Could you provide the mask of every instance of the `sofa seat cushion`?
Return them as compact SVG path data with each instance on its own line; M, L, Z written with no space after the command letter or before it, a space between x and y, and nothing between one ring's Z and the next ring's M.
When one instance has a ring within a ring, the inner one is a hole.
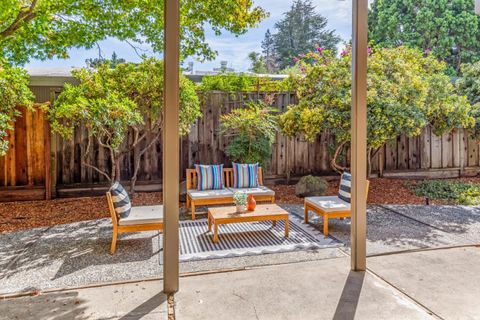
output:
M343 200L336 196L325 196L323 197L309 197L305 198L305 202L317 208L318 208L327 213L329 212L350 211L350 203Z
M240 192L244 192L248 194L248 195L252 194L254 197L257 196L275 196L275 192L272 190L264 186L257 186L259 187L249 188L228 188L233 192L231 193Z
M210 190L200 191L193 189L188 190L187 193L193 201L194 200L210 199L227 198L233 198L233 192L226 188L218 190Z
M124 218L119 218L119 226L137 225L144 224L163 223L163 205L157 205L155 206L146 206L132 207L129 216Z

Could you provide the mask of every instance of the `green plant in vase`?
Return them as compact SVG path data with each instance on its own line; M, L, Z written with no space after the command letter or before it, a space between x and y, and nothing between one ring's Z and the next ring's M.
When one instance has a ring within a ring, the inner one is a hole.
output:
M236 211L239 213L244 212L246 211L247 199L248 195L244 192L239 192L241 191L234 193L233 199L236 206Z

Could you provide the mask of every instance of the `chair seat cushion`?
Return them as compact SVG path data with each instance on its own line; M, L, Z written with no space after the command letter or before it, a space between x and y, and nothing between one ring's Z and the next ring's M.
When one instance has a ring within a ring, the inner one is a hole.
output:
M119 225L123 226L134 225L161 223L163 222L163 205L158 205L156 206L146 206L132 207L129 216L124 218L119 218Z
M240 192L244 192L250 195L251 194L254 196L275 196L275 192L272 190L264 186L257 186L259 187L251 188L228 188L233 192L231 193Z
M305 202L311 205L320 209L325 212L331 212L346 211L350 210L350 203L343 200L336 196L324 196L322 197L309 197L305 198Z
M206 199L227 198L233 198L233 192L226 188L218 190L210 190L200 191L193 189L188 190L187 192L191 199L196 200Z

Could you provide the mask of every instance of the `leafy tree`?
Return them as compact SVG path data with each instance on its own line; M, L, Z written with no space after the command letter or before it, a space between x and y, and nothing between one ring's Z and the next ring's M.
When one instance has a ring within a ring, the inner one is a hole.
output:
M28 75L24 69L12 67L0 59L0 156L5 155L8 149L9 144L7 138L7 131L13 130L13 124L16 118L20 115L17 109L18 104L28 107L32 106L33 99L33 95L28 86L29 83L29 79Z
M476 140L480 141L480 62L469 64L463 64L461 68L461 72L462 76L457 80L456 85L458 90L460 94L466 95L470 103L475 106L472 116L474 116L476 120L476 124L474 129L472 135Z
M479 20L474 11L474 0L444 0L440 1L424 0L376 0L372 3L369 15L369 24L370 38L378 45L389 47L395 47L401 45L418 48L424 52L432 52L439 58L448 62L452 70L459 71L462 62L472 62L480 60L480 43Z
M0 56L13 63L20 64L26 63L32 58L36 59L67 58L69 48L81 47L92 48L99 41L109 37L114 37L130 43L135 46L141 43L149 43L155 52L163 52L163 1L151 0L131 0L127 1L107 0L1 0L0 5ZM243 33L260 22L267 14L262 8L254 6L252 0L201 0L197 1L181 1L181 34L182 38L181 49L183 56L197 55L207 59L215 58L215 53L210 47L205 39L205 28L211 28L219 36L224 30L237 35Z
M107 63L111 68L115 68L118 64L125 63L126 63L126 60L122 58L118 58L117 53L113 52L111 59L106 59L102 57L96 58L91 58L86 60L85 62L88 68L97 68L101 65Z
M163 105L163 62L153 59L148 59L139 64L120 64L113 68L106 64L102 64L96 70L88 69L82 69L74 71L74 75L79 81L79 85L66 84L62 92L49 112L49 117L53 131L58 133L65 138L71 138L76 128L83 123L88 131L88 144L86 153L82 161L82 165L92 168L110 181L120 180L120 160L134 148L139 147L138 157L134 163L134 170L131 180L131 189L133 193L140 162L141 156L158 141L161 135L163 123L162 111ZM180 134L184 135L188 133L191 126L201 114L199 103L194 84L182 75L180 83L181 90L180 97ZM100 147L106 149L111 159L111 166L109 170L103 171L99 168L86 161L94 138ZM133 133L133 138L127 142L125 138L129 131ZM149 143L141 143L148 138Z
M336 46L340 42L340 38L331 30L326 30L327 23L327 19L321 15L315 12L315 7L310 0L295 0L291 7L290 11L286 12L284 18L275 24L276 33L272 36L274 51L272 54L276 57L276 65L279 70L294 66L293 58L297 56L311 51L320 46L326 49L335 50ZM264 41L270 48L272 40L268 39L268 32Z
M250 59L251 66L249 70L254 73L260 74L264 74L268 72L267 71L264 58L258 53L256 52L252 52L248 55L249 61Z
M410 137L419 135L424 127L430 123L435 134L440 135L458 127L473 127L472 107L464 96L457 95L449 77L445 75L446 64L439 61L432 55L425 56L418 50L401 47L392 49L380 48L370 51L368 69L368 93L367 97L368 133L368 153L371 157L386 143L400 135L405 135ZM291 106L280 118L280 126L283 132L289 136L303 134L307 140L313 140L322 130L328 130L335 135L337 145L331 165L336 171L345 170L337 164L337 158L346 144L350 142L351 116L351 49L344 50L339 58L333 52L320 49L307 55L298 62L305 75L298 79L298 89L299 105Z
M269 29L268 29L266 33L263 41L261 46L266 70L269 74L273 74L277 72L276 64L275 49L275 45L273 37Z
M466 95L468 98L470 103L475 104L480 103L480 62L469 64L463 64L461 67L461 71L462 77L458 78L456 84L458 89L460 93Z
M265 102L261 101L248 103L245 108L234 109L231 113L221 116L221 132L226 135L232 135L234 138L231 143L227 146L226 153L233 161L244 163L254 163L258 162L262 166L266 165L271 155L273 142L274 143L277 130L277 118L274 113L278 111L270 106Z

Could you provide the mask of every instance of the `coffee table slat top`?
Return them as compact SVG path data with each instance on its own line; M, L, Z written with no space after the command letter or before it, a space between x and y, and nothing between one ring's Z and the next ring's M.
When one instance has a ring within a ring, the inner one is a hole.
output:
M209 214L214 220L218 220L235 218L239 220L243 218L247 219L256 217L260 216L264 217L273 216L288 216L289 214L287 211L275 204L266 204L262 205L257 205L255 211L249 211L242 213L236 213L236 206L216 207L208 208Z

